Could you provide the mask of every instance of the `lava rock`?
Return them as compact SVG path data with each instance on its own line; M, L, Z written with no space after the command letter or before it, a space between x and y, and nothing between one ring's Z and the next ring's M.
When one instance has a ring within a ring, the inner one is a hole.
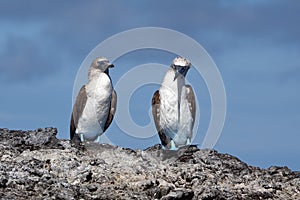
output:
M57 130L53 128L45 128L31 131L0 129L0 199L128 199L234 199L300 199L300 172L295 172L286 167L273 166L267 169L263 169L248 165L237 158L227 154L221 154L214 150L200 149L193 145L180 148L178 151L163 150L160 144L143 150L135 150L103 144L87 143L74 144L67 140L60 140L56 138Z

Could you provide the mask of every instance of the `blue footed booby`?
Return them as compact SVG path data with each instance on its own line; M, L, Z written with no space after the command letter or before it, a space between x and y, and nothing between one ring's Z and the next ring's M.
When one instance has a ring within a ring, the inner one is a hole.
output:
M79 92L74 105L71 117L70 128L70 137L71 141L76 143L85 141L89 141L100 142L100 137L106 130L110 125L113 119L116 110L117 96L112 84L109 74L109 69L115 66L109 62L109 60L103 57L95 59L91 64L89 69L88 78L88 83L83 86L82 87Z
M173 61L171 65L164 78L160 88L154 94L152 100L152 112L156 128L162 144L166 149L175 150L180 146L189 145L191 142L193 128L195 119L196 107L195 100L195 96L193 90L191 86L185 84L185 77L191 65L191 63L186 59L182 57L178 56Z

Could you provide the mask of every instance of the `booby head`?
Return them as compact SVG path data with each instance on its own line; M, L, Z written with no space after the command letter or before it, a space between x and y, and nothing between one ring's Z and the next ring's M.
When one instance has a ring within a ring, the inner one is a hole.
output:
M171 68L176 71L175 72L174 82L178 76L181 75L184 77L185 77L191 65L190 61L185 58L181 57L182 56L177 56L173 61L171 65Z
M104 57L100 57L96 58L93 62L92 61L91 68L98 69L102 72L105 72L109 69L107 68L112 68L115 66L111 63L110 63L108 59Z
M92 77L96 74L99 74L99 72L102 73L106 73L108 76L109 72L109 68L113 68L115 66L111 63L110 63L108 59L104 57L99 57L97 58L92 62L89 70L89 74L88 76L91 81Z

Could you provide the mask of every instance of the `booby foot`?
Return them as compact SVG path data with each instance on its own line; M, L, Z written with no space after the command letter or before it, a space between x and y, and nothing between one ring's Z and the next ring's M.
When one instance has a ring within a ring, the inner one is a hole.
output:
M173 140L171 140L171 145L170 150L172 150L176 151L177 149L177 148Z
M101 143L101 136L99 134L97 138L94 142L97 143Z
M186 145L191 145L191 143L190 138L187 138Z
M80 138L81 142L84 142L84 135L82 134L80 134Z

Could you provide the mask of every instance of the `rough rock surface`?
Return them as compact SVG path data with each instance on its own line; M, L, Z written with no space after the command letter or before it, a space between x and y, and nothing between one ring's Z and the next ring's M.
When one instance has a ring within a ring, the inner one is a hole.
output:
M0 199L119 199L201 199L205 200L214 199L300 199L300 173L292 171L286 167L271 167L267 169L263 169L251 166L228 154L221 154L213 150L200 150L194 146L185 147L177 151L170 151L162 150L161 146L157 145L144 150L134 150L102 144L86 144L74 146L68 140L59 140L55 137L57 132L55 128L47 128L34 131L16 131L5 129L0 129L0 156L1 160L0 171Z

